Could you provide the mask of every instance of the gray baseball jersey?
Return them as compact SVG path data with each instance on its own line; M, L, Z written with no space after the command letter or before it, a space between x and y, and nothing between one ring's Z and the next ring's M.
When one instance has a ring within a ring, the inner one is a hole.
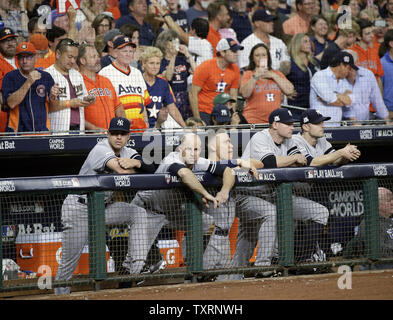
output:
M272 155L285 156L289 156L300 152L292 139L286 139L283 143L279 145L274 142L272 137L270 134L269 129L265 129L253 135L248 144L247 144L242 156L242 159L249 159L251 158L263 161L267 156Z
M112 159L117 157L109 143L108 139L103 139L97 143L95 147L89 152L88 156L82 166L80 170L79 175L86 175L107 174L111 174L116 173L106 167L107 162ZM131 148L127 147L123 147L121 151L119 157L124 158L136 158L140 157L139 153L135 150ZM105 201L108 202L113 195L113 191L105 191Z
M97 143L95 147L91 150L86 159L80 170L79 175L91 175L107 173L114 173L106 167L107 162L113 158L117 157L114 152L109 143L108 139L103 139ZM134 158L139 156L138 152L131 148L127 147L123 147L120 153L120 157L125 158Z
M311 159L320 156L328 154L335 151L330 142L329 143L325 137L318 138L315 147L309 144L301 135L301 133L298 133L292 137L293 142L294 141L301 153L305 155L307 159Z

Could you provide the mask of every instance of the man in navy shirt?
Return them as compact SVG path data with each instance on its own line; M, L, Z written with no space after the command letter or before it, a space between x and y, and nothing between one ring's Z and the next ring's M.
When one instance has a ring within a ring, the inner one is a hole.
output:
M251 23L248 15L247 8L247 0L232 0L230 1L233 17L231 28L236 32L237 39L240 43L248 36L253 32Z
M119 29L123 25L128 23L137 25L140 28L139 43L142 46L152 46L156 37L156 33L152 25L144 21L144 19L147 14L147 5L146 0L128 0L128 6L130 13L119 18L116 22L115 27Z
M16 49L16 55L19 64L19 68L8 73L4 77L1 88L7 114L7 123L6 132L34 132L49 131L48 107L45 102L49 99L51 105L56 100L59 90L52 77L49 73L44 71L35 69L34 67L37 57L37 53L35 47L30 42L21 42Z

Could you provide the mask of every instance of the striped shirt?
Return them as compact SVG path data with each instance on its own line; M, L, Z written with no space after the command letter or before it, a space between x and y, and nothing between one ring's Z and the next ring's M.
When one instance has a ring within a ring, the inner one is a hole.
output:
M142 73L136 68L129 66L128 71L124 72L118 68L112 63L101 70L98 74L107 77L111 81L113 86L115 89L120 101L124 108L127 118L132 121L131 129L136 128L146 128L146 125L143 120L143 110L151 101Z

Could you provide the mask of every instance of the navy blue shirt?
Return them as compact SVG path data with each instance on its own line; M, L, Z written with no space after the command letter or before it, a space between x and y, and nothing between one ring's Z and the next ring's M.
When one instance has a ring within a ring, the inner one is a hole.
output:
M241 14L237 12L232 12L233 14L233 21L231 27L236 33L237 37L237 39L240 43L248 36L253 32L252 30L252 26L248 16L248 13Z
M185 56L181 55L177 55L176 57L174 71L173 76L171 81L169 82L175 94L179 92L187 92L187 79L189 75L189 71L190 65ZM163 73L169 64L169 60L163 58L161 64L159 74Z
M311 71L303 71L297 66L295 62L291 58L291 67L290 72L287 76L287 79L293 84L296 91L297 95L293 100L288 98L288 104L301 107L309 108L310 104L309 102L310 90L310 83L312 76L317 70L313 64L309 63L308 68Z
M321 70L327 68L335 55L341 51L341 48L333 41L329 43L327 48L324 51L320 64Z
M311 36L310 39L313 43L314 49L315 50L314 54L315 56L324 51L328 44L329 44L330 40L325 40L325 42L326 43L322 44L313 36Z
M49 96L50 90L54 84L54 81L52 77L48 72L35 69L41 73L41 78L33 83L21 103L12 109L6 107L7 115L8 113L6 132L30 132L49 131L48 120L48 110L45 104L46 100ZM1 89L2 91L3 101L6 101L13 93L21 88L27 79L20 71L19 68L8 73L4 76Z
M139 44L145 46L153 46L156 38L156 33L152 25L144 21L142 26L139 24L132 15L133 14L128 14L128 15L120 17L116 22L115 28L121 29L120 28L121 26L125 24L133 24L139 27L140 31L139 38Z
M172 103L175 103L175 98L171 88L167 80L161 77L156 77L155 83L151 86L146 82L147 89L149 93L152 102L148 105L146 107L148 115L149 127L151 128L155 126L158 116L159 112L163 106L167 106Z
M170 13L171 18L173 19L175 23L181 27L185 32L187 32L189 31L189 27L188 25L186 12L182 10L179 10L177 14L173 13Z

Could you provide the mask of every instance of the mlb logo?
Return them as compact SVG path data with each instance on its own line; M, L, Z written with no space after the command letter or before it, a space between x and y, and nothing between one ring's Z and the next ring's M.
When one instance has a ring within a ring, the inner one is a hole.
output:
M166 182L167 184L171 183L172 179L171 180L171 175L170 174L166 174L165 176Z
M306 180L307 179L312 179L316 177L316 171L314 170L307 170L305 173Z

